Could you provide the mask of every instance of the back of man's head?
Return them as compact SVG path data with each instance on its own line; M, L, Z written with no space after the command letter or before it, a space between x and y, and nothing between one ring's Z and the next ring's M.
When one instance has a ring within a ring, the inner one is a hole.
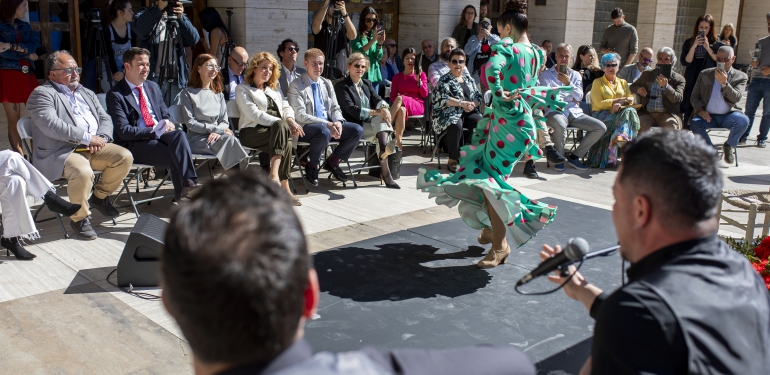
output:
M620 172L618 181L635 196L643 195L652 201L654 215L664 226L673 230L693 228L697 223L714 217L723 184L722 175L718 167L718 157L716 151L698 136L688 132L663 130L647 133L635 139L624 147Z
M309 259L303 232L289 200L271 180L248 172L239 172L207 183L195 198L180 207L172 216L166 235L161 267L164 302L188 341L197 359L205 363L254 363L272 359L294 342L305 303L304 293L308 285Z

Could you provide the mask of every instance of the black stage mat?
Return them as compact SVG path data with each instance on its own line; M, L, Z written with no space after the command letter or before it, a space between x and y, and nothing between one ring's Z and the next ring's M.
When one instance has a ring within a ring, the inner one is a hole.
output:
M541 200L558 207L556 220L527 244L512 251L508 264L484 271L475 266L485 250L476 243L477 232L458 219L398 232L314 254L314 262L320 279L321 293L318 316L305 325L306 336L316 350L347 351L370 345L383 350L408 347L419 348L446 348L486 343L516 346L525 352L544 374L559 369L576 374L589 352L594 322L580 303L567 298L561 290L547 296L523 296L514 291L515 283L540 262L538 254L542 244L560 244L575 236L586 237L594 250L610 246L617 242L610 211L549 198ZM621 259L617 256L589 260L581 270L590 282L610 292L620 286L621 279ZM550 289L555 285L541 278L524 287L530 291Z

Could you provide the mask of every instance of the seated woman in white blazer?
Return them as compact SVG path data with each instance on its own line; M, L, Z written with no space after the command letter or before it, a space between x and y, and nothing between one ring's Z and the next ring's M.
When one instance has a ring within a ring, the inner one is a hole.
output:
M303 130L294 120L294 112L292 108L277 89L282 67L271 54L266 52L259 52L249 60L244 81L236 87L235 94L237 103L240 113L240 131L239 138L243 146L260 150L270 155L270 170L269 177L281 185L291 197L295 205L302 205L293 195L288 183L290 176L292 149L292 136L304 136Z

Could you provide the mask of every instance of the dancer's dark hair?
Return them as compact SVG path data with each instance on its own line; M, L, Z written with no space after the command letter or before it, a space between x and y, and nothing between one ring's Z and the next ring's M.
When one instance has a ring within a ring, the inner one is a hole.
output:
M528 31L528 19L526 15L526 11L528 6L527 0L509 0L505 6L505 10L498 18L498 27L505 27L506 25L510 25L521 33Z

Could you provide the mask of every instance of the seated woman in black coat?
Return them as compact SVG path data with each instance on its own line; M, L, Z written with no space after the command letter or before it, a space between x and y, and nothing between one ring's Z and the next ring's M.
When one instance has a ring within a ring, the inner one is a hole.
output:
M392 120L402 107L400 98L396 100L392 108L379 96L369 80L363 78L369 64L368 58L361 53L355 52L347 60L348 76L335 84L335 94L341 108L346 121L362 125L365 139L377 145L381 169L381 178L388 188L401 189L394 180L388 166L388 156L396 151L395 139L390 138L393 132Z

